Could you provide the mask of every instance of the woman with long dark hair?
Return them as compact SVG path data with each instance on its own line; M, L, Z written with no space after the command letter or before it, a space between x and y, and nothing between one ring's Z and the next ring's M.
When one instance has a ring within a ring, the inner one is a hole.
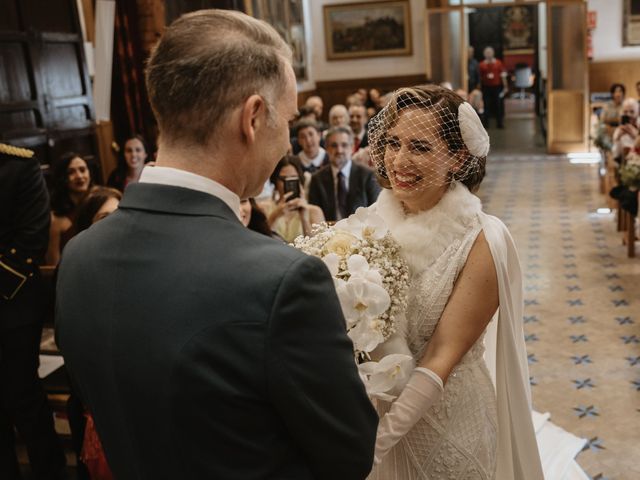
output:
M144 167L151 159L147 145L144 139L141 135L136 134L126 140L118 161L118 165L110 175L106 184L123 192L128 184L138 182L142 171Z
M66 243L73 235L73 228L77 207L91 189L93 182L89 164L86 159L74 152L66 152L60 159L54 167L52 175L53 186L52 184L51 205L52 209L49 244L45 261L49 265L57 265L60 258L60 254Z

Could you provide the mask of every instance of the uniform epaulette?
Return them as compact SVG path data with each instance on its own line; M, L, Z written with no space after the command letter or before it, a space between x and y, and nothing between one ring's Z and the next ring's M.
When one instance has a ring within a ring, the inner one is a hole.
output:
M0 154L10 155L22 158L31 158L35 155L34 151L24 148L16 147L8 144L0 143Z

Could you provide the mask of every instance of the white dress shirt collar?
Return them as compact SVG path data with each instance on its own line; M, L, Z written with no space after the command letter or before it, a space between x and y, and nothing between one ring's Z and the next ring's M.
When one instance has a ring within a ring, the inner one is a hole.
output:
M148 166L143 169L139 182L142 183L149 183L181 187L209 194L218 198L224 202L240 220L240 198L233 192L221 184L206 177L183 170L169 167L154 166L152 167Z
M315 166L317 168L321 167L325 157L326 151L323 147L319 147L319 152L314 158L310 158L306 155L304 151L300 151L298 155L304 165L308 167L311 165Z
M339 170L332 165L331 168L334 180L334 182L337 182L337 176L339 171L342 172L342 173L344 177L348 188L349 182L350 173L352 165L352 160L350 160Z

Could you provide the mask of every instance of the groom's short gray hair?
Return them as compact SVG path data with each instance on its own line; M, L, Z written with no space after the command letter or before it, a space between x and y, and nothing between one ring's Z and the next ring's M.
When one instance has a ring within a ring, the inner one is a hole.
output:
M291 49L274 29L266 23L239 12L211 9L198 11L183 15L169 26L150 56L146 71L146 81L150 102L158 122L162 141L170 144L179 141L203 145L208 143L232 110L253 94L262 95L269 106L279 98L286 84L285 65L291 62Z

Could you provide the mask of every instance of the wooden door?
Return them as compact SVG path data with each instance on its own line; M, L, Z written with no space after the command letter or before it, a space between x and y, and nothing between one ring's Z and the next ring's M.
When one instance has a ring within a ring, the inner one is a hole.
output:
M73 150L84 155L95 155L94 116L90 82L84 57L83 42L75 0L0 0L3 12L0 16L0 141L21 145L35 149L42 164L51 165L64 151Z
M588 150L589 117L588 112L588 71L586 47L586 5L584 1L548 1L547 6L548 63L548 126L547 145L549 153L568 153Z

